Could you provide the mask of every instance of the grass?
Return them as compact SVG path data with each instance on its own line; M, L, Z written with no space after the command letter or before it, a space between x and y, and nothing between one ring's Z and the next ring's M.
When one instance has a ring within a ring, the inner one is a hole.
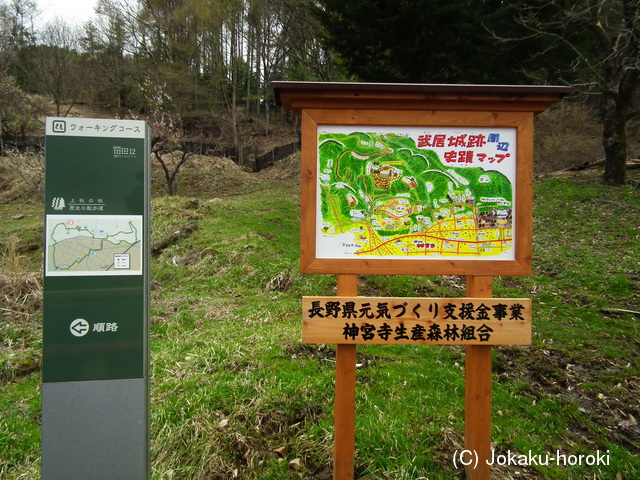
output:
M153 239L160 239L192 220L199 228L152 258L151 369L152 475L154 480L185 479L331 479L335 350L329 345L304 345L300 341L302 295L335 295L335 277L298 274L298 186L275 176L252 176L229 191L212 188L188 191L193 196L159 197L153 199ZM609 450L610 465L580 466L496 467L494 477L540 479L640 479L640 385L638 316L622 310L640 310L640 189L632 185L614 189L602 186L592 172L564 178L550 177L535 180L533 276L495 278L494 296L532 297L535 305L533 346L494 348L492 438L496 452L579 455ZM463 446L464 350L458 347L366 345L358 348L356 441L356 478L370 480L460 479L461 471L453 466L452 454ZM40 270L42 209L37 203L6 202L0 205L0 267L4 283L0 329L0 479L35 479L39 477L39 442L41 318L38 289L28 282ZM362 296L464 296L465 277L361 276L358 284ZM209 180L185 168L183 185L204 184Z

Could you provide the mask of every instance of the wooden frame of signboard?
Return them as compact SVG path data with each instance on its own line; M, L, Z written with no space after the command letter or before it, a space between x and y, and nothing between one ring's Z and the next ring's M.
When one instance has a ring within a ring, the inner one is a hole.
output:
M352 111L346 119L342 111L333 109L303 110L302 117L301 239L300 265L302 273L369 274L494 275L529 275L531 271L531 249L533 146L533 113L524 112L428 111L405 111L361 110ZM318 127L324 125L349 125L360 130L418 127L450 127L515 129L516 135L516 163L514 188L515 203L514 256L512 260L496 260L490 257L478 259L424 257L420 259L405 259L377 257L347 258L319 258L317 254L319 203L318 196Z
M334 274L524 275L531 274L532 222L533 124L534 114L543 110L570 91L565 87L381 84L292 82L274 82L273 86L277 98L284 108L302 115L301 222L301 245L300 268L303 273ZM480 258L427 256L409 259L387 258L383 255L371 256L353 255L349 258L323 258L318 255L318 235L320 211L318 191L319 175L319 129L325 126L353 127L354 131L369 129L380 131L416 128L481 128L514 129L516 138L515 163L515 175L513 186L515 204L512 258L497 260L489 256Z
M493 275L529 275L531 271L532 223L533 117L572 91L566 87L541 86L443 85L288 82L273 82L273 86L278 101L284 108L302 116L301 217L301 272L306 273L337 273L337 297L354 297L358 295L357 278L362 274L466 275L467 297L491 299ZM516 165L513 185L515 202L514 251L510 259L423 258L417 259L379 258L317 258L319 158L319 125L361 127L378 131L417 127L438 128L442 127L515 129L516 135ZM491 345L467 345L466 349L465 388L465 449L475 452L477 466L466 465L466 477L475 480L489 480L491 473L487 462L490 453L491 397ZM336 344L336 365L333 480L350 480L354 478L355 424L356 344Z

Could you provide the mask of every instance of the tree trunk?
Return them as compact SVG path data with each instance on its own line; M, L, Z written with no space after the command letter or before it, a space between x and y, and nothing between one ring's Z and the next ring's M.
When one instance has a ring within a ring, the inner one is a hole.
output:
M619 186L625 184L626 172L626 164L628 153L627 126L628 108L624 105L620 105L616 99L606 95L603 101L603 145L606 159L605 168L603 179L604 183L611 186Z
M640 82L640 70L637 65L640 46L638 24L635 20L637 13L632 1L622 0L623 18L616 38L609 35L602 26L602 11L598 10L596 20L592 27L600 41L600 53L604 59L602 63L602 102L603 144L606 160L603 180L606 185L619 186L626 182L626 163L628 155L627 125L630 118Z

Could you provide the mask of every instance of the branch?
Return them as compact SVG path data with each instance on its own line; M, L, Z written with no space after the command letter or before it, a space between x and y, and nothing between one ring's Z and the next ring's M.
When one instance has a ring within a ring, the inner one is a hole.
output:
M640 110L635 110L630 112L629 112L627 116L627 119L630 120L634 118L639 115L640 115Z
M614 47L610 36L608 35L601 22L602 16L602 3L590 1L588 8L590 16L590 21L588 25L589 27L594 33L602 45L609 51Z
M543 55L550 50L562 45L572 52L576 61L569 67L574 70L581 64L590 72L603 94L615 98L621 94L620 72L623 71L623 77L629 77L629 70L633 71L640 70L638 58L640 35L637 29L640 24L636 19L637 12L626 3L621 26L614 23L618 17L610 15L608 4L605 0L587 0L583 2L575 2L570 6L564 6L564 2L553 0L546 0L540 8L528 6L521 10L516 17L516 21L530 31L532 35L549 39L550 43L546 50L538 55ZM581 28L588 29L592 34L597 46L598 55L583 49L573 40L574 33ZM542 10L552 8L555 12L549 20L542 20Z
M166 164L162 158L160 150L154 150L153 153L158 161L161 165L163 169L165 174L165 178L169 181L170 175L170 173Z
M630 314L640 316L640 311L629 310L625 309L615 308L603 308L600 310L602 313L615 314Z
M169 246L174 243L178 240L182 238L187 236L193 232L198 229L197 223L193 221L183 225L177 230L165 237L158 241L153 243L152 249L152 255L156 256Z
M173 185L181 167L189 158L195 154L196 153L182 152L182 154L180 160L174 165L172 174L171 175L169 181L170 184Z
M569 167L552 173L552 175L562 174L567 172L582 171L606 165L606 160L600 160L593 162L586 162L574 165ZM636 169L640 168L640 159L634 159L627 161L625 165L628 170L632 169Z
M607 93L615 95L615 91L611 91L608 87L608 84L596 67L596 65L582 52L578 48L568 37L565 32L571 33L575 28L574 23L584 16L586 12L577 10L583 3L579 2L570 9L566 10L562 7L558 6L554 1L549 4L559 9L559 12L555 19L550 20L543 23L539 18L539 14L536 8L530 7L518 14L516 21L533 33L530 37L545 37L552 40L548 48L538 55L543 55L560 45L564 45L570 49L574 54L578 63L585 65L587 69L591 72L601 89ZM587 21L582 18L583 26ZM556 34L556 30L560 32Z

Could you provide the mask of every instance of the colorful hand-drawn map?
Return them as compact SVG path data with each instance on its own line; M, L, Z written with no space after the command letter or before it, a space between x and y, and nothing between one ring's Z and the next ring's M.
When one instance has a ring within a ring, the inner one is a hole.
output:
M514 238L516 132L514 128L382 127L318 126L318 204L316 242L316 256L321 258L466 259L514 259Z
M138 275L142 275L142 233L143 227L142 216L136 215L129 216L71 215L47 215L46 224L47 235L46 254L46 276Z

